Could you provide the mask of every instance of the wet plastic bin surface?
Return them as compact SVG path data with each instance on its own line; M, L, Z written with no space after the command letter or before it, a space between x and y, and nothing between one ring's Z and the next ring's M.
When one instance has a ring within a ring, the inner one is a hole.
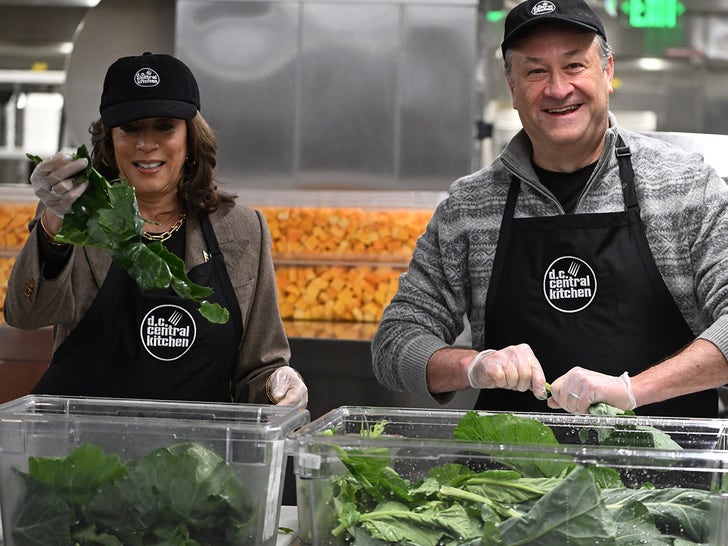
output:
M83 517L83 524L73 527L77 534L82 526L97 525L88 533L127 533L119 544L181 543L182 537L197 538L199 544L219 545L236 544L272 545L276 542L286 456L286 436L310 420L307 410L269 405L231 404L42 396L31 395L0 405L0 503L5 546L29 544L117 544L110 539L106 542L86 542L68 538L69 518ZM97 454L99 448L107 458L122 464L125 471L88 492L87 485L74 490L80 479L109 478L86 458L78 464L84 478L65 467L52 479L48 464L38 466L43 478L29 477L36 458L69 461L70 454ZM49 539L47 534L65 530L66 539ZM149 534L137 543L130 536L140 536L144 527ZM164 542L164 538L172 535L177 542ZM48 481L59 486L49 488Z
M316 545L363 544L410 544L416 536L417 544L500 545L518 544L541 545L709 544L715 546L728 544L728 457L725 421L718 419L645 418L632 416L604 417L558 413L500 414L496 412L479 412L477 416L512 417L534 420L550 428L558 442L547 446L535 443L474 442L454 439L454 429L467 410L407 409L344 406L329 412L291 434L301 539ZM442 472L449 463L456 463L469 474L484 473L481 477L516 480L513 487L477 484L476 480L423 480L433 470ZM535 467L560 474L556 482L536 482L540 491L519 496L513 492L520 478L539 475L527 469ZM642 439L647 429L651 439L667 434L677 447L628 447L635 431ZM371 489L367 490L342 462L342 457L356 458ZM457 536L438 542L424 531L449 527ZM380 437L361 435L382 422L386 423ZM607 433L623 440L620 445L604 446ZM432 525L432 514L450 506L436 525ZM502 429L522 429L509 424Z

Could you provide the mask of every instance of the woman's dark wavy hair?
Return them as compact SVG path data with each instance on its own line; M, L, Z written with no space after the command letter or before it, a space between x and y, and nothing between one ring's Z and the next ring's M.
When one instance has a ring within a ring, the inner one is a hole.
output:
M178 192L184 212L189 215L214 212L221 207L228 207L234 204L236 196L219 190L216 183L214 170L216 166L217 142L213 130L199 112L193 119L187 121L187 157L185 161L182 180L178 183ZM119 178L118 168L115 161L111 132L99 119L90 126L92 149L92 166L108 180L114 180Z

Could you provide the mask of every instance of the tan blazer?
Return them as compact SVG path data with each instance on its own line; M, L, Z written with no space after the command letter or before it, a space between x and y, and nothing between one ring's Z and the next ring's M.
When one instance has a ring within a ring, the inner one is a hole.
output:
M240 402L269 403L264 387L266 379L279 366L287 365L290 359L290 350L278 308L276 281L271 254L271 241L267 225L261 213L240 205L219 211L210 216L242 314L243 333L233 380L234 400ZM54 351L76 326L89 308L105 279L111 264L111 251L74 245L68 264L55 279L44 279L41 273L41 260L38 245L39 227L34 219L29 238L18 256L9 280L4 307L5 321L11 326L27 329L53 326L53 347ZM185 265L187 271L204 262L205 241L198 218L187 218Z

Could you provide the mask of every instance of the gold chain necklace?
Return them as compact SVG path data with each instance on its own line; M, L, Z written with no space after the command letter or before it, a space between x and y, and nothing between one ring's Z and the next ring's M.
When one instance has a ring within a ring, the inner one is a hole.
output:
M163 233L155 234L157 233L148 233L145 231L143 231L142 236L147 239L152 241L156 241L163 242L170 238L182 225L186 217L185 213L181 213L179 217L175 223L171 226L169 230Z

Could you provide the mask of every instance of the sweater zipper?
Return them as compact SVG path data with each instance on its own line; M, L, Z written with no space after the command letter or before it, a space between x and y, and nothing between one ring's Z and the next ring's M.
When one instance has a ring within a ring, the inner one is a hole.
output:
M556 204L561 215L565 215L566 213L563 207L557 198L546 188L539 183L535 183L518 175L513 165L509 163L506 159L502 158L501 160L511 173L524 183L530 186L534 190L549 200ZM585 192L586 186L578 198L577 207L580 202Z

